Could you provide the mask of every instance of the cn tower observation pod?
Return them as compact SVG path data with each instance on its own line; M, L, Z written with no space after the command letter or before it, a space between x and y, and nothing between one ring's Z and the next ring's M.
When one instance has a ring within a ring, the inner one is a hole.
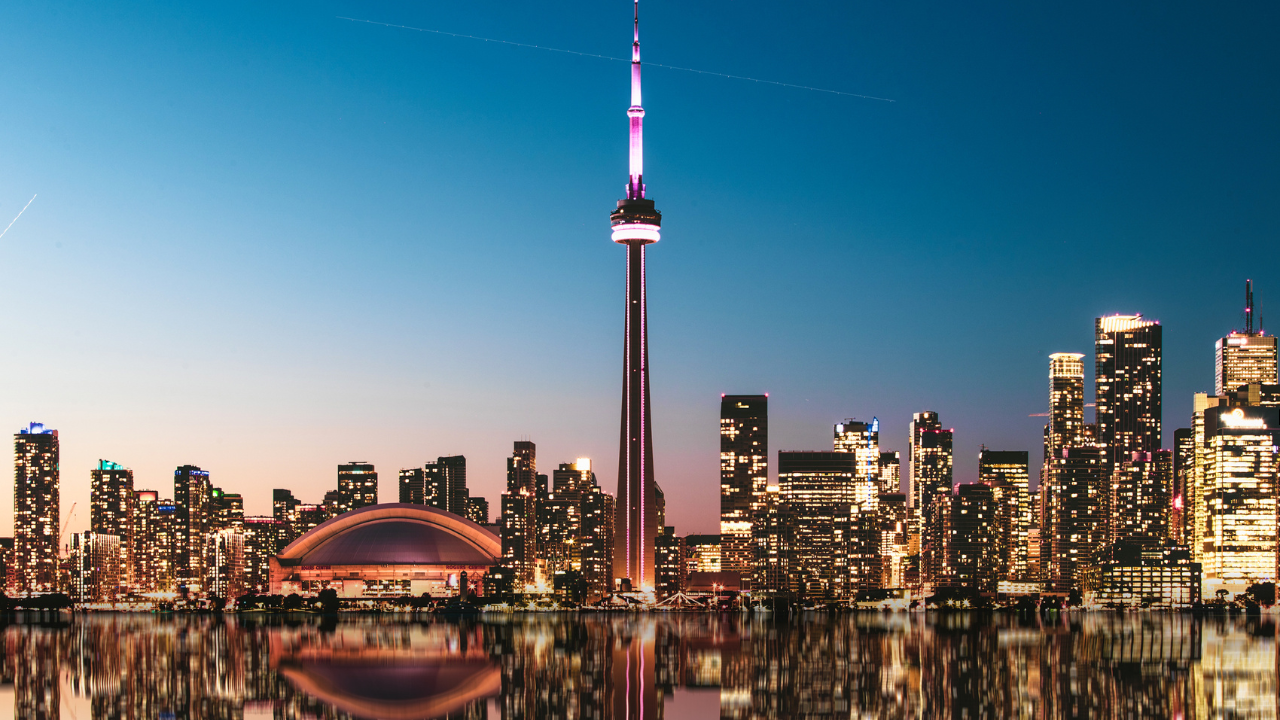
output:
M501 560L501 541L496 535L470 520L435 508L412 504L377 504L345 513L311 529L269 560L271 593L315 593L330 587L346 598L373 598L411 595L456 596L463 572L467 574L468 584L478 589L480 580Z

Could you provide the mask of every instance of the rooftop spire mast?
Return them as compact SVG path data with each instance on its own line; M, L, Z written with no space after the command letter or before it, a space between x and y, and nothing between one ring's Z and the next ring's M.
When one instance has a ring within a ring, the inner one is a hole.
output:
M1246 334L1253 335L1253 320L1254 302L1251 284L1251 280L1246 279L1246 306L1245 310L1246 330Z

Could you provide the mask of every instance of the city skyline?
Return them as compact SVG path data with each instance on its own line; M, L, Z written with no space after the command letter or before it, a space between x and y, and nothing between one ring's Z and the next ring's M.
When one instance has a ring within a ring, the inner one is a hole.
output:
M204 468L214 484L244 494L247 514L267 514L272 487L291 488L305 502L321 502L335 466L361 457L381 469L380 496L395 497L396 471L455 453L470 460L469 485L493 505L503 486L511 440L526 437L538 443L548 466L590 456L605 488L616 487L617 250L599 240L599 208L615 197L620 68L355 26L310 9L303 21L272 13L265 30L232 31L254 16L239 8L207 19L196 8L148 19L139 30L96 34L84 48L51 60L88 23L21 7L3 11L25 31L6 56L21 114L0 117L12 172L0 180L0 211L13 214L38 191L40 197L0 243L0 262L30 272L9 273L0 329L39 346L0 359L0 418L11 433L35 420L62 433L61 515L73 532L88 529L89 475L101 458L134 469L136 487L163 491L177 466ZM899 54L886 67L793 60L762 65L699 33L698 9L649 8L653 56L672 63L808 82L897 99L889 106L702 77L665 76L652 97L662 116L651 164L665 207L679 221L653 275L654 428L658 480L668 498L668 522L684 534L719 528L715 398L721 393L771 393L771 451L825 449L822 440L839 419L879 417L882 449L904 452L909 417L925 408L955 429L955 480L977 480L979 446L1029 451L1035 477L1048 352L1091 352L1091 319L1116 313L1141 313L1169 330L1164 340L1164 448L1185 425L1194 392L1213 392L1212 343L1241 327L1240 281L1251 277L1263 320L1278 288L1273 226L1261 217L1276 180L1253 166L1275 152L1269 97L1236 109L1241 137L1210 154L1208 145L1186 151L1209 183L1158 179L1160 144L1217 117L1156 120L1171 109L1140 89L1135 100L1090 97L1088 84L1072 86L1086 118L1112 107L1124 118L1064 138L1042 129L1015 136L1041 152L1051 140L1073 149L1145 124L1157 140L1135 142L1120 174L1132 215L1082 189L1098 179L1077 162L1035 175L1009 149L964 172L956 157L925 163L916 148L934 123L964 129L986 116L1008 114L1029 96L1064 128L1067 103L1027 93L1031 77L1010 78L1022 92L961 112L947 107L961 91L995 89L996 78L929 92L931 76L903 63ZM298 121L336 96L339 117L324 112L316 140L336 139L339 158L299 161L312 145L281 139L279 124L245 110L218 132L191 116L210 100L150 61L149 51L183 69L241 54L251 69L218 71L200 78L224 95L243 73L265 69L278 73L233 96L229 108L245 108L297 73L300 104L283 110L287 97L267 109ZM590 9L558 34L545 22L484 24L490 19L451 9L452 16L390 18L407 10L374 6L380 18L609 51L619 14L631 8ZM361 90L398 60L464 73L478 88L516 62L536 81L566 73L546 94L571 101L561 110L523 94L505 81L484 91L430 79L432 90L404 75ZM326 77L275 41L254 45L282 29L307 52L337 39L319 62L324 68L352 67L332 97L323 91ZM140 43L146 51L121 50L134 32L174 30L192 19L209 21L190 48ZM532 256L515 244L485 246L527 212L538 218L537 243L548 255L527 272ZM114 57L100 68L108 87L137 76L146 95L126 95L139 109L86 90L95 51ZM1210 243L1234 242L1259 260L1243 265L1204 266L1191 260ZM815 25L794 19L779 24L761 59L772 63ZM1125 66L1126 85L1149 74L1186 81L1186 64L1221 51L1212 41L1167 70ZM914 354L883 345L909 321L943 351ZM858 35L858 56L884 50L862 34L902 17L831 19L832 33L867 25ZM1244 88L1193 81L1191 99L1243 104ZM336 227L303 244L322 220L306 218L317 202L372 208L325 215ZM1152 273L1137 277L1129 264L1106 266L1104 250L1153 255ZM124 133L124 148L138 151L115 172L119 149L86 151L102 131ZM718 108L745 102L758 109L740 127L725 128ZM993 206L998 192L1034 176L1044 184L1014 192L1009 214ZM84 109L40 87L72 76ZM749 222L728 219L722 208L744 199L761 214ZM0 535L13 522L12 487L0 489ZM1155 35L1189 33L1189 19L1176 16L1155 26ZM535 184L548 195L514 201L503 189ZM1106 43L1087 57L1090 67L1124 56ZM958 179L984 190L966 197L937 190ZM1243 61L1230 51L1213 66L1218 81ZM519 105L529 113L537 136L499 108ZM728 30L749 31L762 19L718 18ZM407 138L416 138L403 164L384 155ZM1264 73L1276 60L1270 49L1239 81ZM460 117L481 116L481 131L463 132ZM150 118L136 134L120 129L140 113ZM851 291L866 298L858 315L846 313ZM516 214L486 213L498 195ZM556 152L590 167L575 176ZM368 181L385 170L402 188ZM873 205L891 191L900 198L888 210ZM992 341L992 323L1019 329ZM1044 32L1028 15L1008 21ZM477 209L445 218L447 204ZM358 170L350 186L333 175Z

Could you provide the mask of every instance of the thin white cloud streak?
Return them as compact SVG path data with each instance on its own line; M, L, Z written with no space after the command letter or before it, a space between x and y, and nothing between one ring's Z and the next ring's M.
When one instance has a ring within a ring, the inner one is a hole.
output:
M4 231L0 231L0 238L2 238L20 217L34 200L38 194L33 194L33 196L17 215L9 224Z
M588 57L630 63L628 59L536 45L450 32L340 16L334 16L338 19L449 36L504 44L531 49L536 49ZM896 102L892 99L762 79L650 62L645 61L644 66L655 67L755 82L785 87L891 103Z

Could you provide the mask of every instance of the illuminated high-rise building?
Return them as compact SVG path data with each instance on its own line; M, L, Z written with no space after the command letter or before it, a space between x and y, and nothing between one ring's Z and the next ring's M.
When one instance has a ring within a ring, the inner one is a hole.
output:
M794 542L795 524L789 507L783 499L780 485L767 485L760 509L753 524L753 533L755 548L752 588L754 594L785 595L791 593L791 561ZM689 555L689 543L686 537L685 551L687 568Z
M720 413L720 528L723 569L740 574L745 587L750 587L754 558L753 521L760 508L768 481L768 440L767 395L722 395Z
M580 548L581 572L592 596L598 597L614 590L614 563L616 507L615 498L593 483L592 487L583 490L581 520Z
M1058 456L1057 450L1074 444L1084 435L1084 355L1080 353L1055 353L1050 355L1050 404L1049 421L1046 433L1046 457Z
M914 414L911 422L908 452L909 474L909 498L912 514L912 553L920 552L928 541L927 535L931 514L930 506L935 498L953 494L953 430L942 427L937 412L924 411ZM922 564L922 581L928 582L927 570Z
M850 597L851 576L843 565L843 556L846 551L840 524L848 524L848 516L858 504L854 501L857 467L855 454L845 452L793 452L783 451L778 454L778 483L782 500L792 514L795 529L791 554L791 568L798 591L809 597L837 599Z
M1037 566L1031 572L1043 581L1049 577L1053 542L1059 523L1057 512L1060 508L1060 479L1054 476L1064 449L1092 442L1089 427L1084 424L1084 355L1080 353L1054 353L1049 356L1049 420L1044 430L1043 462L1037 499L1036 518L1039 529L1038 553L1027 561Z
M242 495L238 493L225 493L221 488L213 487L210 491L210 532L226 528L242 528L244 517L244 504Z
M120 572L119 582L125 584L133 583L132 572L135 566L133 559L134 542L133 537L135 518L134 503L136 499L133 483L133 471L111 461L99 460L96 468L91 471L90 514L90 529L94 534L119 538L114 546L120 554L116 564Z
M1099 561L1104 550L1107 533L1104 496L1108 490L1107 449L1099 445L1082 441L1075 445L1062 448L1057 456L1051 459L1054 464L1051 474L1054 484L1052 497L1046 500L1046 513L1052 520L1052 525L1041 529L1042 556L1047 554L1043 580L1046 591L1064 594L1078 586L1084 571Z
M880 526L881 588L906 588L907 559L909 555L909 512L906 493L882 493L878 498L877 508Z
M290 543L302 534L296 530L297 516L297 507L302 503L295 497L289 489L273 489L273 517L278 520L287 524L289 528L288 537Z
M884 494L902 493L900 451L881 451L879 455L879 478L880 492Z
M323 504L299 504L294 509L294 516L293 531L296 537L303 535L331 518L329 511Z
M1277 338L1255 330L1254 305L1251 281L1246 281L1245 328L1243 332L1234 331L1216 342L1215 353L1215 395L1221 396L1246 384L1272 385L1280 383L1278 372Z
M467 482L467 468L465 455L441 456L433 463L427 463L424 467L426 504L465 517L468 507L469 493Z
M501 523L501 533L503 552L503 565L514 572L519 586L534 582L537 563L536 550L537 545L536 508L537 480L535 443L527 441L515 441L513 454L507 461L507 492L502 494Z
M127 592L124 580L125 569L122 563L121 539L114 535L89 531L81 533L72 533L69 540L70 595L74 601L85 603L113 602Z
M153 558L156 591L165 592L173 591L177 584L177 564L174 550L178 531L177 520L177 507L172 499L158 499L155 505L154 515L151 525L154 531L154 542L149 542L149 546L156 549Z
M1000 535L1002 530L998 525L997 497L992 486L980 482L960 485L952 499L951 537L947 541L948 571L940 580L942 585L975 589L982 594L995 594L999 581L1007 575L1007 563L1000 558L1001 544L990 540Z
M44 428L41 423L32 423L14 436L15 477L14 500L15 579L18 592L50 592L58 590L60 492L58 431Z
M638 5L636 0L631 67L631 102L627 112L630 128L629 173L625 199L618 201L616 210L611 213L612 240L627 247L627 276L625 313L624 380L621 418L614 576L619 579L626 579L635 590L651 590L654 586L655 542L658 530L654 504L654 474L649 373L645 246L659 240L661 216L652 200L646 197L643 154L643 119L645 112L642 106Z
M1277 473L1280 460L1280 406L1232 406L1221 404L1203 411L1204 424L1202 505L1207 515L1200 521L1205 597L1213 597L1218 588L1234 594L1244 592L1251 583L1275 580L1277 567Z
M411 504L426 505L425 496L425 472L423 468L409 468L399 470L398 481L398 502L404 504Z
M1162 327L1158 321L1147 320L1138 314L1100 317L1095 321L1095 379L1097 439L1107 450L1107 472L1136 452L1154 452L1162 447Z
M833 449L838 452L848 452L854 455L856 464L854 492L854 502L874 508L876 497L881 493L880 468L879 428L877 419L873 418L870 423L849 419L835 425L834 430Z
M1192 428L1178 428L1174 434L1173 467L1173 483L1170 516L1170 540L1177 545L1189 545L1190 529L1194 522L1194 516L1187 505L1188 493L1191 484L1195 460L1195 446Z
M1029 563L1027 537L1031 522L1032 510L1029 503L1029 459L1027 451L995 451L982 447L979 457L979 481L992 489L992 522L996 532L992 535L995 567L999 580L1022 581L1027 577Z
M1170 515L1172 510L1173 452L1168 450L1158 450L1154 452L1135 453L1115 466L1111 478L1107 517L1109 526L1108 542L1113 545L1129 541L1164 543L1170 539Z
M357 461L345 464L339 464L338 469L338 491L345 498L340 511L347 512L352 510L378 504L378 475L373 464Z
M244 545L244 535L241 527L228 527L210 532L204 537L205 575L202 584L206 594L224 601L244 594L245 586Z
M659 599L665 598L683 590L683 555L684 539L676 535L674 527L664 526L656 541L657 558L655 564L656 594Z
M159 501L158 492L151 490L136 490L132 504L131 541L130 556L133 560L130 572L132 588L139 593L151 593L160 590L159 579L164 568L169 562L169 548L160 545L158 524L159 520L158 507Z
M285 523L272 517L250 516L244 518L243 536L244 583L246 592L259 593L268 592L270 588L269 559L283 550L288 543L288 528Z
M176 468L174 476L174 504L175 508L173 549L175 582L197 591L205 578L204 567L204 549L205 537L210 531L210 512L211 486L208 472L195 466L186 465Z
M483 497L468 497L467 511L465 517L473 522L482 525L488 525L490 513L488 500Z

